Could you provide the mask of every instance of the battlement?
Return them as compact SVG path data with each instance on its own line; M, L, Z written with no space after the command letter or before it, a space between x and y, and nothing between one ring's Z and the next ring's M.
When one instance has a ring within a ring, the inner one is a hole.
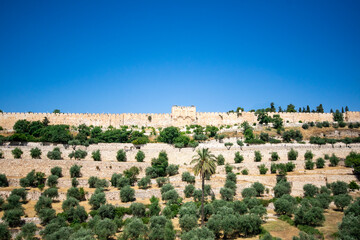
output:
M240 124L245 121L251 124L257 122L257 117L254 112L229 113L227 112L196 112L196 106L172 106L171 113L117 113L115 114L105 113L24 113L6 112L0 113L0 126L7 130L11 130L16 121L24 119L30 121L42 121L46 116L51 124L64 124L72 126L77 126L82 124L105 127L111 126L115 127L136 125L140 127L162 127L175 126L182 127L188 125L196 124L204 126L211 125L215 126ZM269 113L270 116L277 114L287 123L312 122L317 122L324 121L333 122L333 115L330 113L301 113L303 112L289 113L286 112L282 113ZM344 120L348 122L360 122L360 112L349 111L344 114Z

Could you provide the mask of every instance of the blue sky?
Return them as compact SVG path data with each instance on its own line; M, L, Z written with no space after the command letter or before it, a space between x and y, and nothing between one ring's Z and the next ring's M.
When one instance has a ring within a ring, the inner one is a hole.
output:
M170 112L172 105L195 105L201 112L226 111L241 106L247 110L266 107L272 102L283 107L290 103L297 107L309 105L313 108L322 102L326 111L346 106L355 111L360 111L360 1L288 1L135 1L15 1L0 1L0 109L9 112L51 112L56 108L64 112L120 113L125 112L163 113Z

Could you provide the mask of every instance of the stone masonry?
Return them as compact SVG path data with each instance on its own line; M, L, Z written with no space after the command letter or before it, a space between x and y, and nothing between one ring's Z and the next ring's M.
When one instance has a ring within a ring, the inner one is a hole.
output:
M167 114L142 113L138 114L134 113L110 114L73 113L62 113L58 114L50 113L0 113L0 124L4 129L11 130L16 121L25 119L29 121L42 121L46 116L51 124L64 124L74 126L82 124L105 127L112 126L117 128L124 125L133 125L149 127L164 127L173 126L182 127L187 125L196 124L204 126L208 125L212 125L216 126L241 124L242 122L247 121L251 124L257 122L257 116L252 112L231 113L221 112L196 112L196 107L193 106L189 107L173 106L171 114ZM270 115L279 114L282 119L287 123L309 122L326 121L333 122L333 115L330 113L270 113ZM360 112L347 112L343 114L346 122L355 122L360 121Z

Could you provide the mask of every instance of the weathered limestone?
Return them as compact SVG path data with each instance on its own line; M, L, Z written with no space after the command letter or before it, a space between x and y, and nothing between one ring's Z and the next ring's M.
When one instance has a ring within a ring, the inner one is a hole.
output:
M172 106L172 114L156 114L152 113L146 114L125 113L121 114L100 114L78 113L62 113L58 114L50 113L0 113L0 124L4 129L11 130L16 121L24 119L31 121L42 121L46 116L51 124L65 124L73 126L77 126L81 124L106 127L111 126L118 128L120 126L126 125L130 126L133 125L149 127L161 127L176 126L181 127L187 125L196 124L204 126L209 125L214 125L214 126L239 124L247 120L251 124L257 122L257 118L253 112L232 113L220 112L196 112L196 106L186 107ZM270 115L278 114L284 119L285 123L292 123L318 121L333 121L333 117L331 113L270 113ZM346 122L355 122L360 121L360 112L347 112L343 114Z

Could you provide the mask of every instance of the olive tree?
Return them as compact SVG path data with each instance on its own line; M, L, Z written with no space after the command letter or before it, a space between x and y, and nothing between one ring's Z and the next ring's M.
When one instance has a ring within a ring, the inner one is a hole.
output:
M120 193L120 198L122 202L130 202L135 200L134 198L135 194L135 190L133 189L129 186L124 186L126 187L121 188Z

